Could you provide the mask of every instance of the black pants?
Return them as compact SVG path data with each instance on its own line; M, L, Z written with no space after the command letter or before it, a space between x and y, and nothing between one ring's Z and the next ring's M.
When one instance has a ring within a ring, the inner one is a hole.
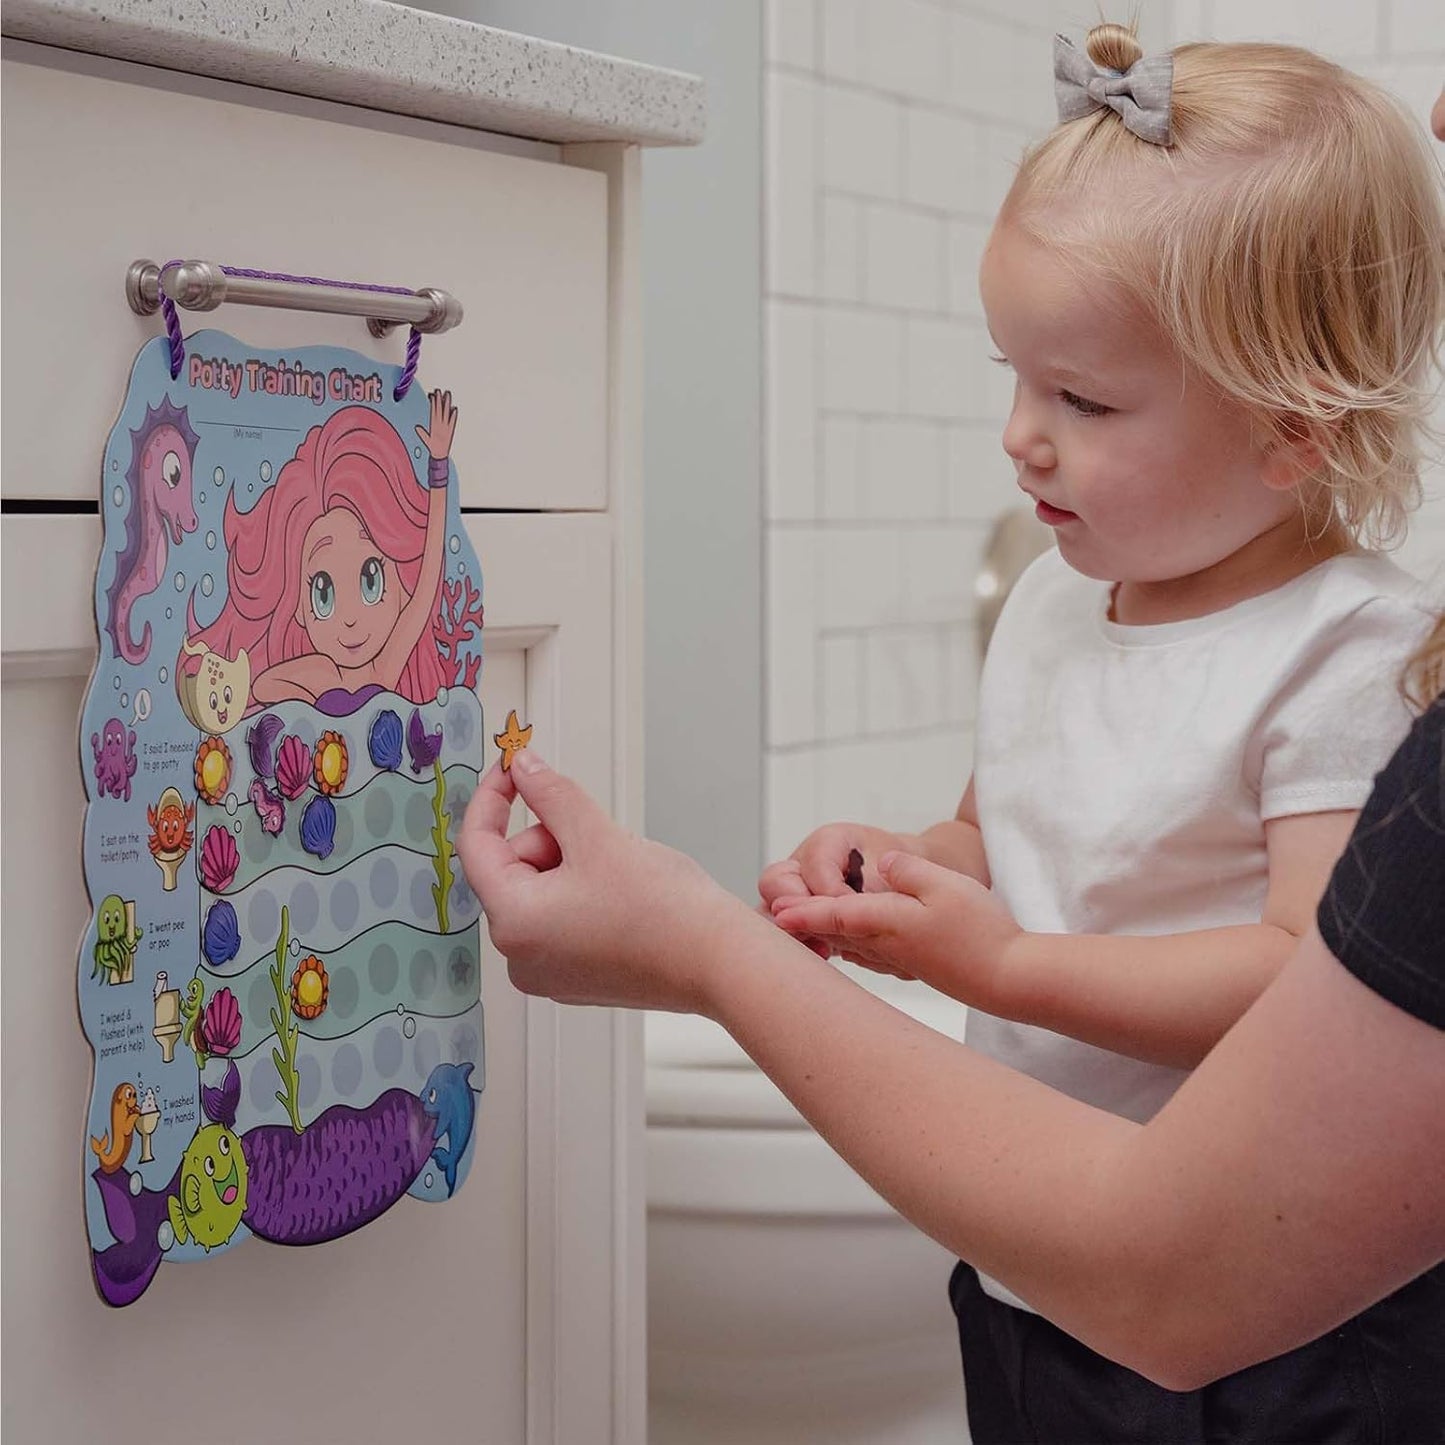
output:
M1191 1392L1171 1392L1102 1357L1039 1316L996 1301L982 1290L975 1270L961 1263L950 1278L950 1298L958 1323L973 1445L1226 1445L1437 1445L1445 1440L1445 1264L1432 1270L1317 1341Z

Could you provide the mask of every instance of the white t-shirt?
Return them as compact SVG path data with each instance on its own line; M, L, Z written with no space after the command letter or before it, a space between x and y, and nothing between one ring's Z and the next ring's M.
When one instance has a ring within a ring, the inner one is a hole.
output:
M1379 772L1407 731L1410 719L1396 682L1432 620L1416 580L1379 554L1356 552L1325 561L1282 587L1211 615L1162 625L1123 626L1107 619L1111 585L1079 575L1051 548L1020 577L997 623L982 674L975 757L975 796L993 888L1025 931L1158 936L1261 921L1268 883L1264 822L1282 816L1362 807ZM1130 1058L1036 1027L969 1011L968 1044L1080 1100L1140 1122L1153 1116L1188 1072ZM1029 1308L996 1281L984 1276L984 1288L997 1299Z

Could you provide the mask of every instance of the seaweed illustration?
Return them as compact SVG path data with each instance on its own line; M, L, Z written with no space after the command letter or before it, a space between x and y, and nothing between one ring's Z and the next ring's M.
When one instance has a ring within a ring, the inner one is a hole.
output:
M286 1109L294 1132L299 1135L304 1131L299 1116L299 1074L295 1064L299 1030L293 1019L290 992L286 984L285 965L289 943L289 909L283 905L275 961L269 972L276 998L276 1005L270 1011L270 1020L275 1031L279 1046L272 1049L272 1056L285 1091L277 1090L275 1096Z
M436 759L433 763L435 783L432 805L434 820L431 836L435 848L434 867L438 881L430 886L436 906L439 931L444 934L449 931L449 915L447 899L453 880L451 861L454 851L448 837L449 813L445 811L445 781L440 761Z

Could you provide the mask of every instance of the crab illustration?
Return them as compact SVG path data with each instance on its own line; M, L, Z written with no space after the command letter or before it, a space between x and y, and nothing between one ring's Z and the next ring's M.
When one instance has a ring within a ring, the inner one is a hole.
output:
M147 807L147 817L151 830L148 846L157 865L163 871L163 891L176 889L179 868L193 844L194 803L186 805L178 789L168 786L162 793L156 805Z

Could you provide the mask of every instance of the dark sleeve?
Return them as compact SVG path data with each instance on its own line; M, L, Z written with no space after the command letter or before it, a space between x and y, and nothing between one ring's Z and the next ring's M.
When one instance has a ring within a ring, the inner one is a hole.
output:
M1374 790L1361 813L1345 853L1337 863L1316 914L1319 931L1330 952L1363 982L1399 1007L1445 1030L1445 700L1443 696L1415 722L1408 736L1375 781Z

